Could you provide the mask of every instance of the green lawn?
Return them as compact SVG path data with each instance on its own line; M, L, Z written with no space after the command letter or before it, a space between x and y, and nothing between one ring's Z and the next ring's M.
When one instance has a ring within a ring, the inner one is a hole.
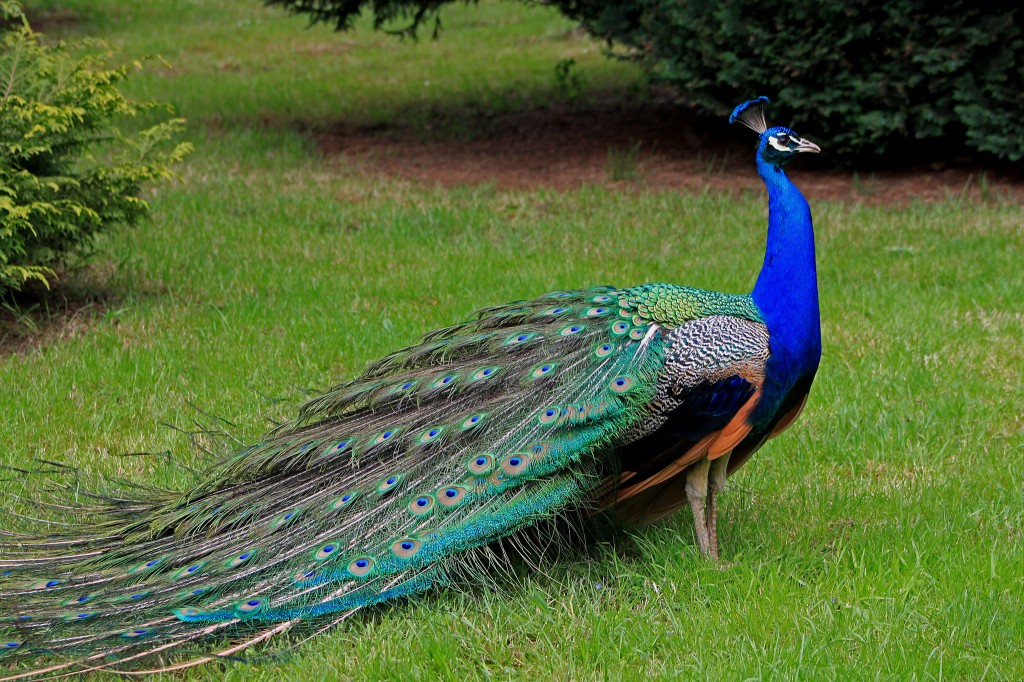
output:
M27 351L0 354L0 459L13 465L35 456L72 463L92 475L111 474L168 486L185 485L199 456L169 424L188 429L199 408L230 420L241 439L256 439L272 420L289 416L311 389L327 387L385 353L478 308L559 288L665 280L729 291L748 290L763 256L764 196L614 191L593 187L570 192L424 188L319 157L303 130L332 125L441 125L457 136L467 111L510 112L569 97L553 74L556 62L573 57L591 92L629 92L638 76L632 67L609 60L549 9L490 1L447 11L441 41L401 42L366 29L339 35L251 0L172 1L76 0L58 3L82 15L66 30L104 37L126 58L161 54L128 84L133 95L171 101L188 120L197 151L180 171L185 181L156 189L150 224L106 239L89 279L99 279L108 302L71 329ZM595 545L589 560L563 560L507 589L438 594L341 627L278 661L229 667L226 679L678 679L1024 679L1024 276L1024 205L997 196L894 207L815 201L825 353L808 409L793 429L764 449L731 480L722 511L723 565L712 565L697 556L688 515ZM171 451L171 458L116 458L137 451ZM207 666L194 678L225 680L223 669Z

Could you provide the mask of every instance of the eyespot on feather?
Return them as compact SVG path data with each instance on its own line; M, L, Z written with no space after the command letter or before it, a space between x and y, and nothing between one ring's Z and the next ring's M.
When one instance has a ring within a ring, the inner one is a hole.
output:
M550 425L556 422L560 415L561 409L557 406L552 406L543 410L538 417L539 422L543 425Z
M141 639L154 633L155 629L143 628L137 628L123 632L121 636L124 638L133 639Z
M542 314L546 316L557 316L566 314L572 311L568 307L558 306L544 311Z
M329 506L331 510L335 511L347 506L353 502L358 495L358 491L353 491L344 494L332 501Z
M330 542L315 550L312 557L314 561L322 562L337 555L339 547L338 542Z
M372 571L374 563L372 558L368 557L362 557L354 560L348 565L347 569L350 574L356 577L364 577Z
M388 429L382 432L375 437L372 442L372 445L379 445L389 441L395 440L401 429L396 427L397 428Z
M476 427L482 423L487 413L479 413L477 414L471 415L462 422L461 427L464 430Z
M477 475L485 475L490 471L493 466L493 456L489 454L480 454L470 459L467 466L470 472Z
M339 454L351 448L354 441L350 438L345 438L329 446L325 452L326 456L331 456Z
M151 593L147 591L135 593L128 595L122 595L112 600L114 603L124 603L137 602L149 596Z
M170 576L172 580L177 580L186 577L195 576L199 575L204 567L206 566L207 562L203 561L181 568Z
M426 444L438 439L442 434L444 430L444 426L435 426L421 433L418 439L418 444Z
M401 480L402 476L401 474L393 474L382 480L377 487L377 493L383 494L388 492L396 487Z
M408 380L397 383L391 390L390 394L404 394L413 390L418 384L418 380Z
M553 375L558 367L558 363L553 361L547 361L549 362L542 363L534 367L529 373L528 378L533 379L538 379L544 377Z
M316 576L316 572L312 570L304 570L299 572L292 576L293 582L297 584L302 584L307 582L311 580Z
M422 545L420 540L413 538L405 538L394 543L392 547L392 552L397 556L401 558L409 558L418 553Z
M223 565L228 568L235 568L251 560L255 554L255 550L248 550L228 560Z
M175 601L184 601L201 596L207 592L208 588L203 587L193 588L193 589L180 592L175 595Z
M68 614L62 617L62 620L69 622L74 622L88 620L100 614L96 612L79 612L81 613Z
M517 345L525 342L537 336L537 333L522 333L520 334L515 334L509 337L504 343L504 345Z
M628 392L633 387L634 383L633 379L629 377L621 376L612 380L609 387L614 393L621 394Z
M417 496L410 501L408 508L410 512L417 516L425 516L433 511L436 500L433 495L427 494L423 494Z
M547 455L551 447L551 442L546 441L532 445L529 450L531 461L538 461Z
M250 616L266 609L267 604L266 600L257 598L251 598L251 599L240 602L236 604L234 609L239 616Z
M466 498L468 491L465 487L458 485L453 485L441 488L436 492L435 496L439 504L444 507L453 507L459 504Z
M189 607L187 608L175 609L171 612L175 617L186 622L194 620L202 616L202 612L200 610Z
M498 374L500 370L500 368L496 366L492 366L488 367L485 367L478 370L471 375L470 380L475 382L487 379L492 378Z
M448 387L452 385L456 382L457 376L456 374L448 374L440 377L431 384L430 387L435 389Z
M293 509L293 510L278 516L270 523L270 529L275 530L283 527L289 524L297 518L302 510L299 509Z
M154 569L162 563L165 557L161 557L159 558L153 559L135 566L128 571L129 574L135 574L149 571Z
M516 453L504 460L501 467L504 472L510 475L519 475L528 467L531 460L529 455L522 453Z
M92 594L87 594L67 599L61 602L61 606L71 606L71 607L87 603L93 599L96 596Z

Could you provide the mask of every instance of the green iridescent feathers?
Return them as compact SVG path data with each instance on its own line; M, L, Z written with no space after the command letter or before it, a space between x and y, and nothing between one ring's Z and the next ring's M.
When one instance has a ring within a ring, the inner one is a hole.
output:
M664 283L651 283L622 291L620 307L624 310L632 310L638 323L643 320L656 322L670 329L689 321L714 315L726 315L763 323L761 313L748 294L728 294Z

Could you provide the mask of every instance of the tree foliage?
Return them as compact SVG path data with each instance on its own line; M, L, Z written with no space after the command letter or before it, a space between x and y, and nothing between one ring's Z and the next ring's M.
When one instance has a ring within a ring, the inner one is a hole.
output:
M307 15L312 23L324 23L332 25L337 31L350 29L365 8L372 14L374 28L405 37L416 37L421 26L425 24L432 24L434 38L438 35L441 26L439 12L442 7L456 0L264 0L265 4L280 6L293 13ZM391 28L396 24L405 24L397 28Z
M100 42L44 45L29 26L16 2L0 0L0 293L21 288L30 279L46 283L53 275L53 268L71 256L88 250L95 235L117 225L135 226L148 211L148 205L139 195L142 184L172 175L169 166L191 151L189 143L172 143L184 122L171 117L132 133L124 133L117 123L156 106L151 103L136 104L123 96L117 87L138 64L109 68L105 66L111 55Z

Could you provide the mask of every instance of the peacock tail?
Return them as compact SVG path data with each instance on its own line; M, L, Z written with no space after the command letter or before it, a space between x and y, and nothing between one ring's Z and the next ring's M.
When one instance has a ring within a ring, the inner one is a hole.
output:
M54 505L71 520L46 522L38 534L5 532L0 552L0 659L15 678L77 674L88 670L171 671L237 653L297 625L323 630L362 609L482 574L480 549L547 519L611 508L625 521L649 523L690 502L703 552L717 556L713 504L731 456L733 468L792 421L801 408L818 362L798 345L814 329L794 323L777 332L779 310L756 295L723 294L664 283L621 289L608 286L566 291L480 310L466 322L439 330L373 364L359 376L306 403L295 418L211 468L186 492L133 491ZM203 653L202 640L221 638L233 641L220 651Z
M255 627L348 612L451 581L460 555L575 505L586 504L615 468L612 454L621 435L644 431L666 347L662 324L704 314L723 302L743 311L741 299L658 284L625 292L606 287L555 294L480 311L472 321L440 330L370 366L358 379L342 384L303 406L296 419L207 472L195 489L173 497L112 499L86 511L96 520L45 538L17 538L2 545L4 648L9 661L45 653L70 657L80 666L122 665L216 631L223 625Z

